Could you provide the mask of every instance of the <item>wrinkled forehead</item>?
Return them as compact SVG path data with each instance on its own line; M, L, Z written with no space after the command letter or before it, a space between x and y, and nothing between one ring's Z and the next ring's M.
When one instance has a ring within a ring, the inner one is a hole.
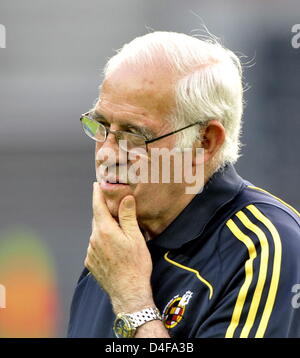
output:
M166 115L174 108L175 104L174 90L175 86L175 77L163 66L156 65L150 66L135 66L123 65L112 73L109 77L105 79L101 87L100 95L100 99L106 101L117 104L124 104L146 109L147 112L151 111L153 114Z

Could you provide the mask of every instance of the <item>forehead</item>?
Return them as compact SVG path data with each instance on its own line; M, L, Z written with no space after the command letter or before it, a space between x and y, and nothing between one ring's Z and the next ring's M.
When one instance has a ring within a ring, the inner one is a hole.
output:
M156 66L126 66L124 65L112 73L103 83L100 95L99 107L110 107L117 112L128 111L141 116L150 117L155 117L159 116L161 118L167 116L174 107L175 103L174 94L174 79L172 75L162 67Z

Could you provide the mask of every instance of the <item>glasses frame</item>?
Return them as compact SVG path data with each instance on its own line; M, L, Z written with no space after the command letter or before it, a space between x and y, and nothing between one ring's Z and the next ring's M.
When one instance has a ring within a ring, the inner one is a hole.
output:
M184 127L155 138L149 139L146 138L142 135L137 134L125 131L121 131L117 130L118 131L113 131L106 127L101 123L97 121L93 118L91 116L92 111L89 111L83 114L82 114L80 118L80 122L82 123L82 118L87 117L94 122L95 122L100 125L102 125L105 130L105 139L102 141L95 139L91 137L84 131L87 136L95 141L100 143L104 143L106 140L109 133L110 133L114 134L117 140L118 144L120 139L119 133L126 133L140 138L144 140L147 152L148 152L148 144L154 142L172 135L177 133L181 131L196 125L200 125L203 123L199 122L200 121L188 125Z

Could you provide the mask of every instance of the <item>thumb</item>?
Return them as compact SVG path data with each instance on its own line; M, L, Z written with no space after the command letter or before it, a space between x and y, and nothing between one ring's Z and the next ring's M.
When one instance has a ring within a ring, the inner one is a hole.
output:
M134 197L130 195L131 196L126 196L121 202L119 208L118 216L119 218L119 224L123 231L124 231L125 235L132 237L132 236L141 235L141 232L138 225L136 214L136 208L135 201Z

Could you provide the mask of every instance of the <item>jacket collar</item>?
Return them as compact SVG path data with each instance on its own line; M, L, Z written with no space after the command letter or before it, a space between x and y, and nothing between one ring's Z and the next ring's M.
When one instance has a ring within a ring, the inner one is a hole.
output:
M224 205L231 201L241 190L245 185L242 178L237 173L233 165L227 165L225 168L215 173L209 180L204 187L203 191L195 196L192 200L167 228L158 236L149 242L150 246L154 244L165 248L174 249L180 248L184 244L200 236L208 223Z

